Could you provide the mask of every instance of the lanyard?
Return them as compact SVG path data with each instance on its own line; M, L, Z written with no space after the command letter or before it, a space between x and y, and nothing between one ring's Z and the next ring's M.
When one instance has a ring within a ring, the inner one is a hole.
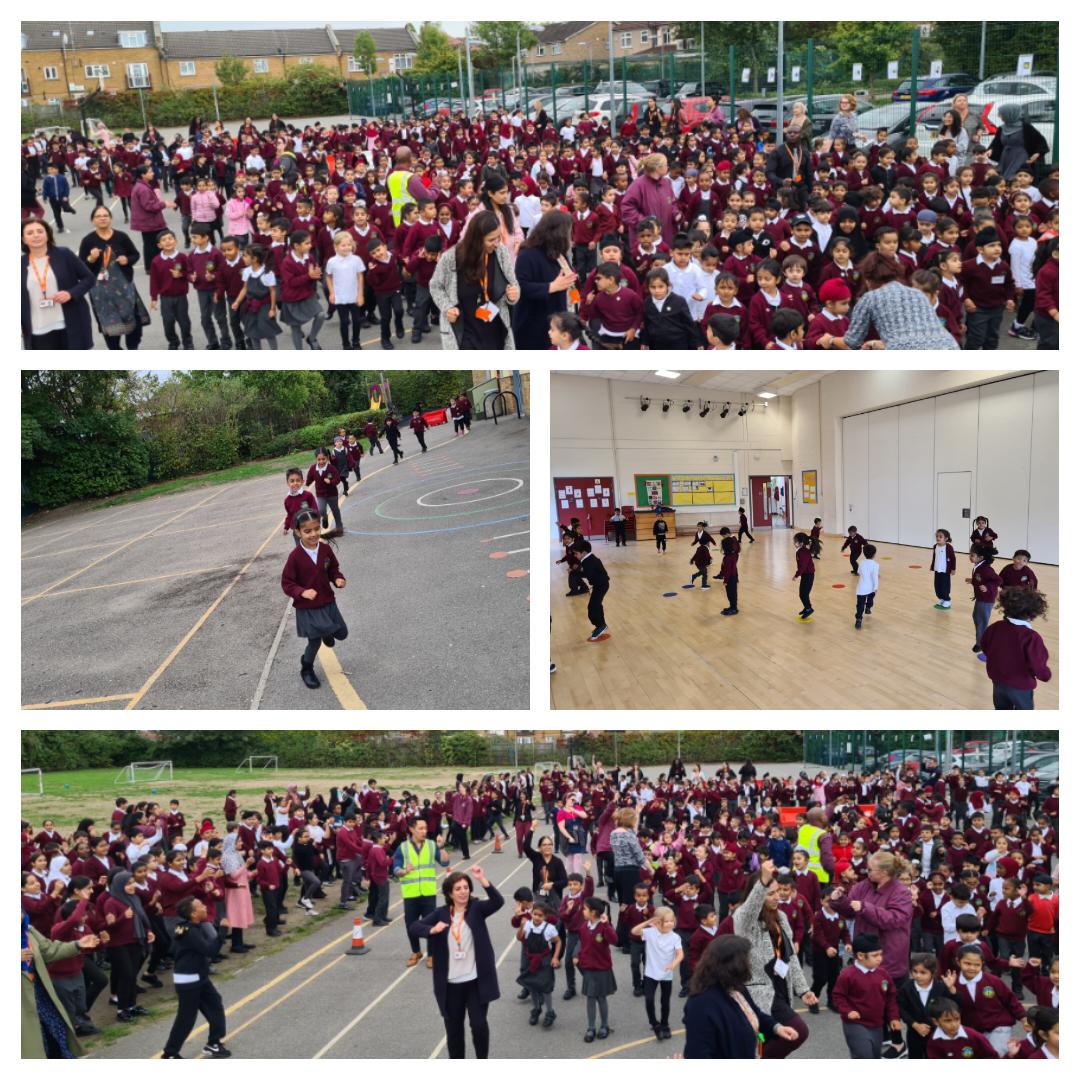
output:
M483 269L480 275L479 280L483 301L486 304L489 300L487 285L487 273L488 261L485 257L483 264Z
M32 270L41 290L43 300L46 296L46 292L47 278L49 270L49 258L47 255L44 260L44 268L43 272L39 274L33 258L29 257L29 262Z
M110 244L102 250L102 269L107 271L111 260L112 249Z
M463 913L459 920L455 915L451 915L451 923L450 932L457 946L457 952L462 952L461 938L465 917Z

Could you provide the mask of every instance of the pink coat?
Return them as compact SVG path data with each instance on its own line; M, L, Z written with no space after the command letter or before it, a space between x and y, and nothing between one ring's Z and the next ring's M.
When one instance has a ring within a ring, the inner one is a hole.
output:
M229 884L225 888L226 916L229 922L230 928L243 929L251 925L255 921L249 888L249 875L246 868L240 868L228 876Z
M226 203L225 212L226 234L235 236L246 235L250 233L250 220L253 215L253 208L247 200L243 199L230 198Z

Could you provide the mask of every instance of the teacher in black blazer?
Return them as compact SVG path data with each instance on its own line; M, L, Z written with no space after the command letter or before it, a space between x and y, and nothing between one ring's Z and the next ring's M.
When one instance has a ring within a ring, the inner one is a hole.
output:
M550 315L567 310L568 291L577 281L577 275L569 265L568 258L571 247L572 219L568 212L552 209L533 226L517 253L515 270L520 296L513 310L512 319L514 345L517 350L527 349L548 350L550 343L548 333Z
M758 1054L759 1036L772 1036L797 1042L799 1033L758 1008L744 986L751 978L751 942L739 935L723 935L715 938L704 951L692 975L684 1017L686 1040L684 1057L688 1059L705 1059L756 1058Z
M777 189L788 185L794 189L796 209L804 209L811 186L812 161L803 141L803 130L802 125L789 124L784 131L784 141L770 152L766 160L766 173L768 181Z
M473 865L467 873L453 872L443 880L442 891L447 903L411 925L410 934L429 939L429 954L433 961L433 988L446 1032L448 1056L452 1059L465 1059L465 1016L468 1015L476 1059L487 1059L490 1037L487 1015L488 1004L500 997L494 951L485 921L503 907L504 899L479 865ZM473 877L486 891L488 898L481 900L473 897Z
M93 345L89 306L85 297L95 282L95 273L70 250L55 245L51 226L44 220L30 219L22 223L21 234L22 259L21 324L24 348L36 350L55 349L91 349Z

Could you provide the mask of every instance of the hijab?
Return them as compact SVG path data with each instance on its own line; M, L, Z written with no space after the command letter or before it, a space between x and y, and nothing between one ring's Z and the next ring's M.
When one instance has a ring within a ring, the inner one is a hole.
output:
M139 942L145 944L148 932L151 928L149 920L145 913L140 899L137 893L129 895L124 890L124 886L133 879L133 875L127 871L121 870L111 878L108 888L109 895L134 911L132 921L135 937Z
M61 873L61 867L70 860L64 855L54 855L50 862L46 882L46 889L50 888L54 882L58 880L63 882L65 886L69 884L71 879L69 875Z
M1019 103L1011 102L1003 104L999 107L1000 130L1003 138L1021 131L1023 127L1022 114L1022 108Z
M234 831L226 835L223 843L221 865L224 872L230 876L245 868L246 864L243 856L238 852L236 847L239 837L238 832Z

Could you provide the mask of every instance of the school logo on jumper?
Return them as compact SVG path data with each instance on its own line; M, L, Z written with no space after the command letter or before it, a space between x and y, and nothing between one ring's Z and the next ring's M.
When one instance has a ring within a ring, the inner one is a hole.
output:
M994 988L990 986L986 986L982 991L982 996L985 998L992 998L996 996Z
M974 1047L965 1046L961 1051L961 1057L968 1058L974 1057Z
M884 979L881 982L881 988L883 992L887 992L888 988L888 980Z

